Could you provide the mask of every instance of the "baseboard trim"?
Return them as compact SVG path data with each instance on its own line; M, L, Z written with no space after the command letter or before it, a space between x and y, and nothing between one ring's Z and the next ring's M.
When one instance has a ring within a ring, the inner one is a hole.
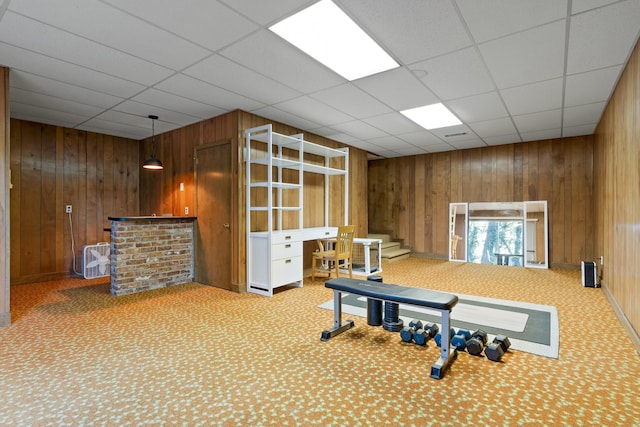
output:
M606 285L602 284L601 288L604 294L626 333L630 339L637 353L640 354L640 336L628 319L624 313L622 309L613 295Z
M0 327L6 327L11 325L11 313L9 312L2 312L4 313L0 313Z

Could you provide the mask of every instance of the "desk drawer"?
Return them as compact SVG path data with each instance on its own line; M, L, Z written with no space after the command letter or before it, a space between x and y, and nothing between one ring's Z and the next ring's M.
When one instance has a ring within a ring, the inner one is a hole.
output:
M272 281L271 286L274 287L293 282L302 280L302 256L296 256L272 261L271 270Z
M302 242L299 241L295 242L286 243L278 244L272 244L272 260L278 260L283 258L287 258L296 257L302 256L303 250L303 246Z
M281 232L273 233L271 238L271 242L274 246L276 244L296 242L301 241L300 234L297 230L294 230L290 232Z

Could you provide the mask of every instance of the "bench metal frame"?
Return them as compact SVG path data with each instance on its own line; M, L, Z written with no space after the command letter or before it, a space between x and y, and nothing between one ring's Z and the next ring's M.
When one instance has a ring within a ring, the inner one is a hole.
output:
M450 318L451 310L447 310L429 307L430 310L434 310L439 312L441 317L441 341L440 356L432 366L430 376L435 379L439 379L443 378L446 371L457 357L457 350L451 347L450 340ZM333 327L322 332L321 341L326 341L354 327L356 323L352 320L342 321L342 291L334 289L334 305L333 309L334 313L334 323ZM399 303L391 299L377 298L351 291L350 293L367 296L366 297L371 299L394 303ZM414 305L404 301L400 304Z

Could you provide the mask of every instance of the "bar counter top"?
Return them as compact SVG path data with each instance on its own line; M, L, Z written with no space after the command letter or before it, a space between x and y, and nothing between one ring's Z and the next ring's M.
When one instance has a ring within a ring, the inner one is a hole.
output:
M108 217L108 220L113 221L144 221L148 220L153 221L179 220L195 220L198 218L194 216L170 216L140 216L118 217Z

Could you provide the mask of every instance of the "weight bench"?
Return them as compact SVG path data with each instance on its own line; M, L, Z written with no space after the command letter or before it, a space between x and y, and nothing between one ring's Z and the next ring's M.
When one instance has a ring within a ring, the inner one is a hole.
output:
M451 310L458 303L458 297L452 294L379 282L342 278L338 278L325 281L325 287L334 290L334 324L333 328L323 331L321 337L321 341L326 341L341 333L354 327L355 323L351 319L342 323L342 293L357 294L371 299L394 303L411 305L423 307L440 312L441 318L441 345L440 356L431 368L431 378L441 379L450 365L457 356L457 350L451 348L449 335Z

